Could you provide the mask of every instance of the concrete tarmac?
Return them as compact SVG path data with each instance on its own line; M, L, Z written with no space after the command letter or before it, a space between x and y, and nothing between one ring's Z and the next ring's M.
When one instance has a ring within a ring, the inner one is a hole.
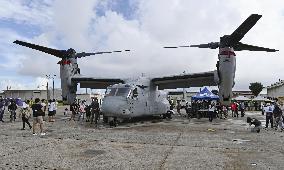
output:
M8 119L8 112L5 116L5 122L0 124L0 169L116 169L229 169L278 169L284 169L284 152L283 148L284 140L284 132L274 130L270 129L266 130L262 129L260 133L251 133L248 126L245 122L246 118L232 118L230 117L226 120L214 119L211 124L206 118L189 120L185 118L176 115L172 120L156 119L152 120L146 119L122 124L115 128L111 128L107 125L100 123L97 127L83 121L68 121L68 116L63 115L63 107L60 107L57 113L55 122L45 122L46 136L33 136L31 130L26 127L27 130L20 130L22 126L21 118L17 118L16 122L10 123ZM257 112L248 112L247 115L263 120L264 116Z

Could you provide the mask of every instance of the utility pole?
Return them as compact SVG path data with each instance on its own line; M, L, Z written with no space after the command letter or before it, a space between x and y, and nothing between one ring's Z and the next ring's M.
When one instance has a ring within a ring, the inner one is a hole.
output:
M52 94L53 99L55 99L55 95L54 84L54 80L56 76L56 75L51 76L53 75L46 75L46 78L49 79L47 80L52 79L52 90L53 96ZM47 83L47 91L48 91L48 81ZM48 92L47 92L47 93L48 93Z
M48 80L47 82L46 88L47 94L47 100L49 100L49 92L48 87L49 89L48 84Z

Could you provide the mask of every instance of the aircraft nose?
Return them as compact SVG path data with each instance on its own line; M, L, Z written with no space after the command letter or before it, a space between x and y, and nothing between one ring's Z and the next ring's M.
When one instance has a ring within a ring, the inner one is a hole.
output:
M109 98L105 98L102 104L102 105L101 109L104 115L110 116L114 116L125 115L130 113L128 109L126 108L127 104L126 101L118 99Z

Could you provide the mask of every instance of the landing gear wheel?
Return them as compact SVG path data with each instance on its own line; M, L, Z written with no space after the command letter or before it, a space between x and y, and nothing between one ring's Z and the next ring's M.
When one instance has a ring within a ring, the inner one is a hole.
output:
M163 119L166 119L167 117L166 113L165 115L164 113L162 116Z
M103 116L103 121L104 123L108 123L108 117L107 116Z
M171 112L167 112L166 116L168 119L172 119L172 115Z
M109 125L112 127L116 127L117 125L117 118L113 118L113 120L109 121Z

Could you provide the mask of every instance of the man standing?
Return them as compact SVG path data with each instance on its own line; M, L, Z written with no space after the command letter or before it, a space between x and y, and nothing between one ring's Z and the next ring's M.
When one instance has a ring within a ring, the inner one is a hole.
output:
M10 117L10 122L15 121L16 117L16 112L17 106L14 100L11 100L11 102L9 106L8 107L8 112L9 110L11 114Z
M240 105L241 117L244 117L245 113L245 106L244 102L241 102Z
M267 103L266 107L264 108L266 115L266 128L268 128L268 125L270 121L271 127L272 129L273 127L273 107L269 104L271 103Z
M32 105L33 115L33 135L38 135L35 132L35 127L38 123L40 127L40 135L45 135L45 133L43 131L43 117L42 119L43 112L43 108L40 102L40 99L38 98L35 99L35 104Z
M282 121L282 111L279 105L277 104L275 104L275 107L273 111L273 115L275 119L275 130L279 129L278 128L278 125L281 129L282 130L283 130Z
M98 100L97 98L93 98L92 100L91 107L91 124L92 124L94 120L96 125L98 122L100 109ZM95 121L94 119L95 117Z

